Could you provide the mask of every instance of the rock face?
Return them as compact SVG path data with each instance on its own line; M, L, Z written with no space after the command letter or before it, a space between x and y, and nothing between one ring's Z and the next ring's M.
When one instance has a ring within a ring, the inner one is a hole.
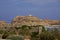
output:
M43 22L43 20L41 20L38 18L34 16L17 16L12 20L11 24L13 25L17 24L24 25L50 25L47 23Z
M7 24L5 21L0 21L0 27L5 27Z

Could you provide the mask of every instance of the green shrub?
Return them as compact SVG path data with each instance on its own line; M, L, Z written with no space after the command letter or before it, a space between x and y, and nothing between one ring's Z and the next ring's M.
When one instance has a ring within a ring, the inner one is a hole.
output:
M2 36L2 39L6 39L9 35L6 31Z
M3 34L5 32L2 30L0 30L0 34Z

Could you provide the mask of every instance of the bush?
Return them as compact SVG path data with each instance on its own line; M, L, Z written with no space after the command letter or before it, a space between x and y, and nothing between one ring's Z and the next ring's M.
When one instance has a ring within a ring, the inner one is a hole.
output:
M42 32L40 35L40 40L55 40L55 37L52 35L53 34L47 31L46 32Z
M52 32L55 37L55 39L56 39L60 40L60 31L59 33L58 29L55 28L53 32Z
M37 40L38 38L38 32L32 32L31 39L32 40Z
M44 27L42 27L42 32L46 31Z
M2 39L6 39L9 35L9 34L6 30L5 32L2 36Z
M5 32L2 30L0 30L0 34L3 34Z

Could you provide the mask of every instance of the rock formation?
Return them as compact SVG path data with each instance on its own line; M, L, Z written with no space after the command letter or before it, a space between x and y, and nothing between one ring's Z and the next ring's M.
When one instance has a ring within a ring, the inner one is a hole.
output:
M43 21L51 25L60 25L60 20L45 20Z
M42 21L44 20L41 20L38 18L34 16L17 16L12 20L11 24L14 25L18 24L23 25L50 25L48 23L44 22Z
M0 21L0 27L5 27L7 24L5 21Z

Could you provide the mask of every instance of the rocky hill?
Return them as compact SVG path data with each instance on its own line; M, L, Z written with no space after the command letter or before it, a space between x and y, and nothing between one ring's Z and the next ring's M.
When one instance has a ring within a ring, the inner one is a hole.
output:
M34 16L16 16L16 17L12 19L11 23L9 24L4 21L0 21L0 27L3 27L7 25L8 26L14 26L19 25L17 26L24 25L32 25L30 26L35 25L42 25L46 26L47 24L47 26L52 25L60 25L60 20L43 20L38 18Z
M5 21L0 21L0 27L5 27L7 24Z
M51 25L60 25L60 20L45 20L43 21Z
M44 22L42 22L44 21L34 16L17 16L12 20L11 24L14 25L18 24L21 25L50 25L48 23Z

